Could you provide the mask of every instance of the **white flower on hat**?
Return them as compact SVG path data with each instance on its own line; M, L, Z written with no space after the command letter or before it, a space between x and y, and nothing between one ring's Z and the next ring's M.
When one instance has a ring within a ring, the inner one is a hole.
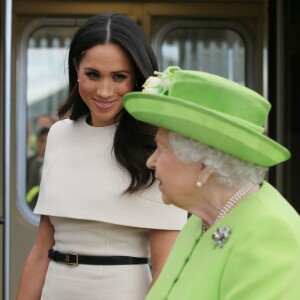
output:
M164 72L153 71L156 76L151 76L147 79L143 85L143 89L142 92L150 93L154 94L163 95L167 95L168 93L169 88L173 79L174 72L178 70L180 70L180 68L176 66L170 66L172 67L168 67Z
M163 73L155 71L154 74L158 75L156 76L150 76L145 82L142 87L143 87L142 93L143 92L145 92L155 94L160 94L162 89L161 84L160 86L161 80L161 76L159 75Z

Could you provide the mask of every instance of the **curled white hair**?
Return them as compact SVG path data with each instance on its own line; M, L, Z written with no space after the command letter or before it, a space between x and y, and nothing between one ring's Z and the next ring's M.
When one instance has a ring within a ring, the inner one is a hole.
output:
M252 164L252 163L241 160L223 152L201 143L172 132L169 132L169 141L178 159L186 163L194 163L201 162L216 173L216 181L220 184L238 188L250 182L254 184L260 184L263 180L269 168Z

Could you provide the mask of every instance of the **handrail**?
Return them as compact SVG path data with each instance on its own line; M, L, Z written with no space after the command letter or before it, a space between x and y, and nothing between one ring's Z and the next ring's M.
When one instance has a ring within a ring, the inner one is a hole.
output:
M12 39L12 0L5 0L4 3L4 70L4 78L3 93L4 99L4 113L3 120L4 136L3 167L3 210L4 216L2 217L3 225L3 295L2 300L9 300L10 288L10 252L9 250L10 244L10 188L11 184L10 179L10 171L11 159L10 155L11 151L11 61Z

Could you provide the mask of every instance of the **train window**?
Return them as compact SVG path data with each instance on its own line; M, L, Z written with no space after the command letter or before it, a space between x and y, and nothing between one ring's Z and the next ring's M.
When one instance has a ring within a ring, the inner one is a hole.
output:
M160 66L162 70L171 65L177 65L184 69L191 69L204 71L216 74L230 79L245 85L254 86L253 75L253 63L254 59L253 40L250 44L251 37L248 31L238 23L214 21L175 21L166 24L159 30L154 38L153 45L158 57Z
M18 178L17 203L18 208L22 215L31 223L37 225L39 218L32 213L34 207L38 196L40 177L43 163L43 157L49 129L57 119L56 115L58 106L65 98L67 86L67 72L66 63L68 47L72 37L75 31L83 20L73 19L38 19L25 28L20 43L19 62L20 66L17 71L19 85L17 89L17 118L18 134L17 141L18 145L17 162L17 174Z

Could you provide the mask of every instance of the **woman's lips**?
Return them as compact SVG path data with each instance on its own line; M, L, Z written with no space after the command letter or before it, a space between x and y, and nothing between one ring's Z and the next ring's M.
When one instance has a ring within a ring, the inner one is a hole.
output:
M117 101L118 100L106 101L94 100L96 99L93 100L96 106L100 108L109 108L114 105Z

